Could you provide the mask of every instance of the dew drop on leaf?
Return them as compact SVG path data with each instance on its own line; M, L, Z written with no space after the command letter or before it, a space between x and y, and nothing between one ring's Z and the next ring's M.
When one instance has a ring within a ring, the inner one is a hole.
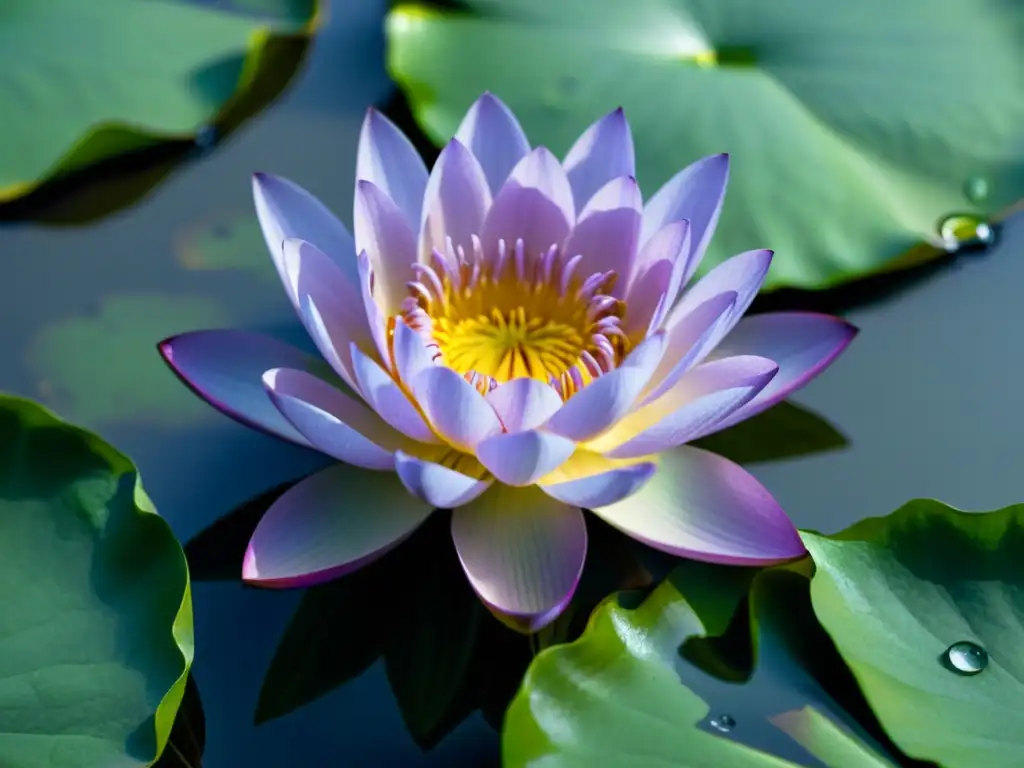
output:
M949 646L945 653L946 659L953 670L964 675L974 675L980 673L988 666L989 658L987 651L978 644L968 641L959 641Z
M709 723L713 728L721 732L726 733L730 732L735 727L736 723L735 719L731 716L727 714L721 714L711 719Z

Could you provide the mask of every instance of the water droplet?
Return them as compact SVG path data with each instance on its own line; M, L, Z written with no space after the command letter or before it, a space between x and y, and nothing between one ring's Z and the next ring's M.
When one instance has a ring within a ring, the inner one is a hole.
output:
M989 183L987 179L979 176L975 176L968 179L964 184L964 193L968 201L975 204L981 204L988 198L989 192Z
M709 723L713 728L723 733L728 733L735 727L736 723L735 719L731 716L727 714L722 714L711 719Z
M978 644L968 641L960 641L949 646L945 653L945 657L948 663L953 670L965 675L974 675L980 673L988 666L989 658L987 651Z
M975 214L952 214L944 218L939 225L939 233L944 249L951 254L968 249L974 250L988 248L996 241L996 235L994 227L982 217Z

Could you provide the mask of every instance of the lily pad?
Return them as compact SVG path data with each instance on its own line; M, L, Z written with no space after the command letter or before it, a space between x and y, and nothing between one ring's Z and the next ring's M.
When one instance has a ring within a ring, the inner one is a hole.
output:
M765 246L777 252L765 287L822 288L941 253L941 247L913 249L921 240L940 247L939 223L951 214L996 215L1024 195L1024 49L1019 43L1024 6L1007 0L872 0L834 5L824 14L817 0L777 0L773 2L678 0L462 0L459 10L444 11L421 3L396 6L387 20L389 69L408 95L415 118L435 142L447 141L478 93L491 89L514 110L532 141L563 153L590 122L622 105L634 129L638 179L648 196L680 168L702 156L728 151L733 157L730 186L719 226L703 265L704 270L737 252Z
M149 766L159 757L167 742L185 690L193 653L192 612L187 566L182 552L166 522L156 514L130 461L96 436L65 423L39 405L20 398L0 394L0 606L0 765L22 768L76 768Z
M4 141L0 149L0 204L24 196L51 179L62 177L113 157L146 150L168 143L192 142L198 132L209 126L222 133L232 129L245 117L240 107L250 106L263 70L275 57L267 55L283 37L311 35L318 19L316 0L268 0L259 4L259 17L180 0L46 0L6 0L0 8L0 112L4 117Z
M814 610L861 687L863 694L893 741L911 757L938 762L946 768L1019 765L1024 751L1024 655L1024 504L982 514L963 513L934 500L916 500L884 518L867 519L832 537L806 533L803 538L817 566L810 589ZM946 650L960 642L984 652L951 659ZM965 675L952 661L970 669L977 659L978 673Z
M803 745L810 760L816 757L837 768L879 768L893 766L867 736L843 721L842 713L800 664L799 623L789 611L802 584L805 601L807 578L791 573L765 573L757 577L752 602L758 660L754 678L765 676L782 685L770 689L768 715L753 710L765 707L765 691L756 696L740 686L719 685L716 701L729 697L732 704L713 713L706 700L685 683L680 651L685 640L721 632L742 598L753 574L737 577L736 569L686 562L639 605L629 609L621 599L612 598L596 610L585 633L573 643L549 649L536 656L507 714L503 738L505 766L607 766L670 765L682 768L733 766L738 768L793 767L798 764L740 742L733 736L751 732L754 719L761 718L763 727L787 744L780 730ZM728 736L697 727L705 722Z
M181 704L177 712L167 744L159 760L155 763L153 768L202 768L206 739L205 716L198 688L193 677L190 673Z

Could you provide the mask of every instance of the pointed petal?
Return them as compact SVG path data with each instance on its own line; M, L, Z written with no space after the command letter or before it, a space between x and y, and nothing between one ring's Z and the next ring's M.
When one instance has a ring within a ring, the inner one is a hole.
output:
M642 199L636 181L631 177L620 177L612 180L596 192L580 215L577 223L565 245L565 254L570 258L577 255L584 256L579 265L579 274L584 277L601 272L614 271L618 277L611 294L618 299L625 295L637 251L637 245L642 214Z
M501 425L494 410L480 393L467 381L455 371L445 366L436 366L422 372L413 383L413 393L428 419L438 434L454 447L470 454L480 441L501 431Z
M632 351L618 368L598 378L569 399L547 422L545 429L573 440L580 441L591 439L612 426L631 409L658 364L664 349L664 338L661 333L646 339Z
M629 415L607 433L588 445L588 449L602 453L613 458L637 458L658 453L699 438L718 430L721 423L765 388L778 372L778 367L772 360L754 356L737 356L699 365L685 375L659 399Z
M357 250L368 253L375 277L373 295L386 314L391 315L400 312L402 300L409 294L405 284L413 277L412 265L416 260L416 240L414 231L397 205L384 191L369 181L361 180L356 185L354 212L355 241Z
M637 258L637 268L633 276L639 276L646 265L654 265L666 260L671 265L670 278L666 281L665 297L652 321L652 326L656 328L660 327L669 311L674 305L682 288L690 279L696 267L691 246L691 230L689 221L684 219L667 225L660 230L643 246Z
M654 476L657 466L654 462L621 463L617 466L610 461L606 461L608 468L594 473L593 468L588 467L585 474L553 483L546 483L540 486L545 493L565 503L588 509L614 504L636 493ZM568 463L564 475L571 477L579 472Z
M658 315L662 315L673 271L673 264L666 259L649 264L641 276L631 282L625 302L627 308L622 327L628 338L644 337L658 328Z
M499 385L485 396L497 414L507 432L516 432L535 428L547 421L562 405L562 400L549 384L535 379L518 378Z
M535 488L518 488L496 485L475 501L454 511L452 518L452 534L461 563L474 589L489 609L509 626L521 632L535 632L551 622L566 608L574 593L583 569L587 545L586 525L581 510L546 496Z
M575 449L575 441L536 429L513 433L500 433L482 440L476 447L476 455L480 462L500 481L508 485L519 486L533 484L540 478L556 469L570 457Z
M356 181L366 180L372 183L397 205L411 229L419 226L423 198L428 176L426 167L418 152L406 136L386 117L375 109L369 109L362 126L357 154Z
M360 391L367 402L387 423L400 432L418 442L437 444L441 442L427 424L413 403L401 388L381 366L353 346L351 350L354 372Z
M242 330L207 330L185 333L159 342L158 349L172 370L198 395L220 411L242 423L307 447L309 443L277 410L267 395L262 382L262 374L271 368L285 367L308 371L326 377L332 377L328 367L316 358L270 337Z
M344 464L335 464L306 478L288 490L271 505L253 533L243 563L242 580L258 586L276 588L304 587L324 582L354 571L380 557L410 535L433 512L433 507L411 496L392 473L370 472Z
M353 465L375 470L394 470L394 451L411 442L388 425L362 403L352 399L322 380L303 371L279 368L268 371L263 375L263 382L273 403L285 418L318 450L332 457Z
M739 466L717 455L688 446L681 446L659 456L659 466L654 478L633 495L615 504L593 508L595 514L633 538L670 554L710 562L740 565L767 565L802 556L805 551L796 529L771 495L755 478Z
M396 470L401 481L409 492L434 507L442 509L452 509L468 503L480 496L493 482L491 478L479 479L467 475L434 462L419 459L399 451L396 455Z
M742 319L712 353L708 359L718 359L733 355L760 355L771 359L779 365L779 373L755 398L726 418L718 428L723 429L746 419L768 408L789 396L828 367L856 336L858 331L854 326L839 318L813 313L787 312L757 315Z
M357 261L359 276L359 284L363 308L377 355L375 359L384 365L387 370L391 370L391 361L388 346L386 323L385 317L380 306L375 298L373 289L375 276L369 255L364 251L359 254Z
M451 238L454 249L462 248L467 255L473 252L472 236L482 233L484 220L492 201L491 191L479 162L472 152L456 139L452 139L441 153L431 172L425 195L422 226L420 233L419 252L420 260L426 262L433 249L447 253L447 238Z
M554 244L561 245L570 232L576 217L571 190L563 168L548 149L540 146L519 161L496 196L486 218L482 239L486 253L495 253L499 239L504 241L507 248L512 249L519 238L523 239L527 258L531 263L535 261Z
M573 190L576 207L583 208L599 189L616 177L635 176L634 145L630 127L621 106L589 126L569 150L563 163Z
M515 166L530 150L529 142L519 123L510 109L493 94L484 93L470 108L454 136L472 152L479 162L488 181L491 192L496 193L502 186Z
M690 257L694 271L698 267L717 224L722 207L729 173L729 155L722 154L703 158L683 169L667 182L648 202L645 209L641 238L641 244L646 243L657 232L669 223L683 219L689 220L691 225L692 253Z
M431 354L427 347L423 338L419 333L408 326L401 317L396 320L393 341L393 351L396 367L401 381L409 387L418 375L423 371L435 365Z
M297 238L313 243L333 260L353 283L356 276L355 249L353 239L343 224L316 198L291 181L270 174L258 173L253 175L253 192L256 211L267 246L293 304L298 306L285 266L282 262L282 244L286 239Z

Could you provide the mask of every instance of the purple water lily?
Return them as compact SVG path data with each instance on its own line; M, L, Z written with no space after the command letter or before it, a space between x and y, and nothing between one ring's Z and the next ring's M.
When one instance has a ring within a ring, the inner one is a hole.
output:
M727 155L709 156L680 171L644 205L635 178L631 131L620 109L589 127L561 162L545 147L532 148L512 112L487 93L475 102L430 173L408 139L379 112L368 112L358 147L353 236L319 201L289 181L260 173L253 178L257 215L286 291L329 368L322 361L267 337L235 330L189 332L161 342L160 351L177 373L206 401L238 420L341 461L295 485L270 507L251 539L241 574L247 582L270 587L308 586L351 571L378 557L413 532L435 508L453 509L451 534L465 573L481 600L502 620L521 631L534 631L554 619L570 601L583 567L588 542L583 508L653 548L709 562L760 566L800 556L805 552L794 526L765 488L734 462L685 444L735 424L777 403L824 369L849 343L857 331L839 318L807 313L766 314L741 320L770 267L772 252L760 249L734 256L689 288L721 211L729 165Z

